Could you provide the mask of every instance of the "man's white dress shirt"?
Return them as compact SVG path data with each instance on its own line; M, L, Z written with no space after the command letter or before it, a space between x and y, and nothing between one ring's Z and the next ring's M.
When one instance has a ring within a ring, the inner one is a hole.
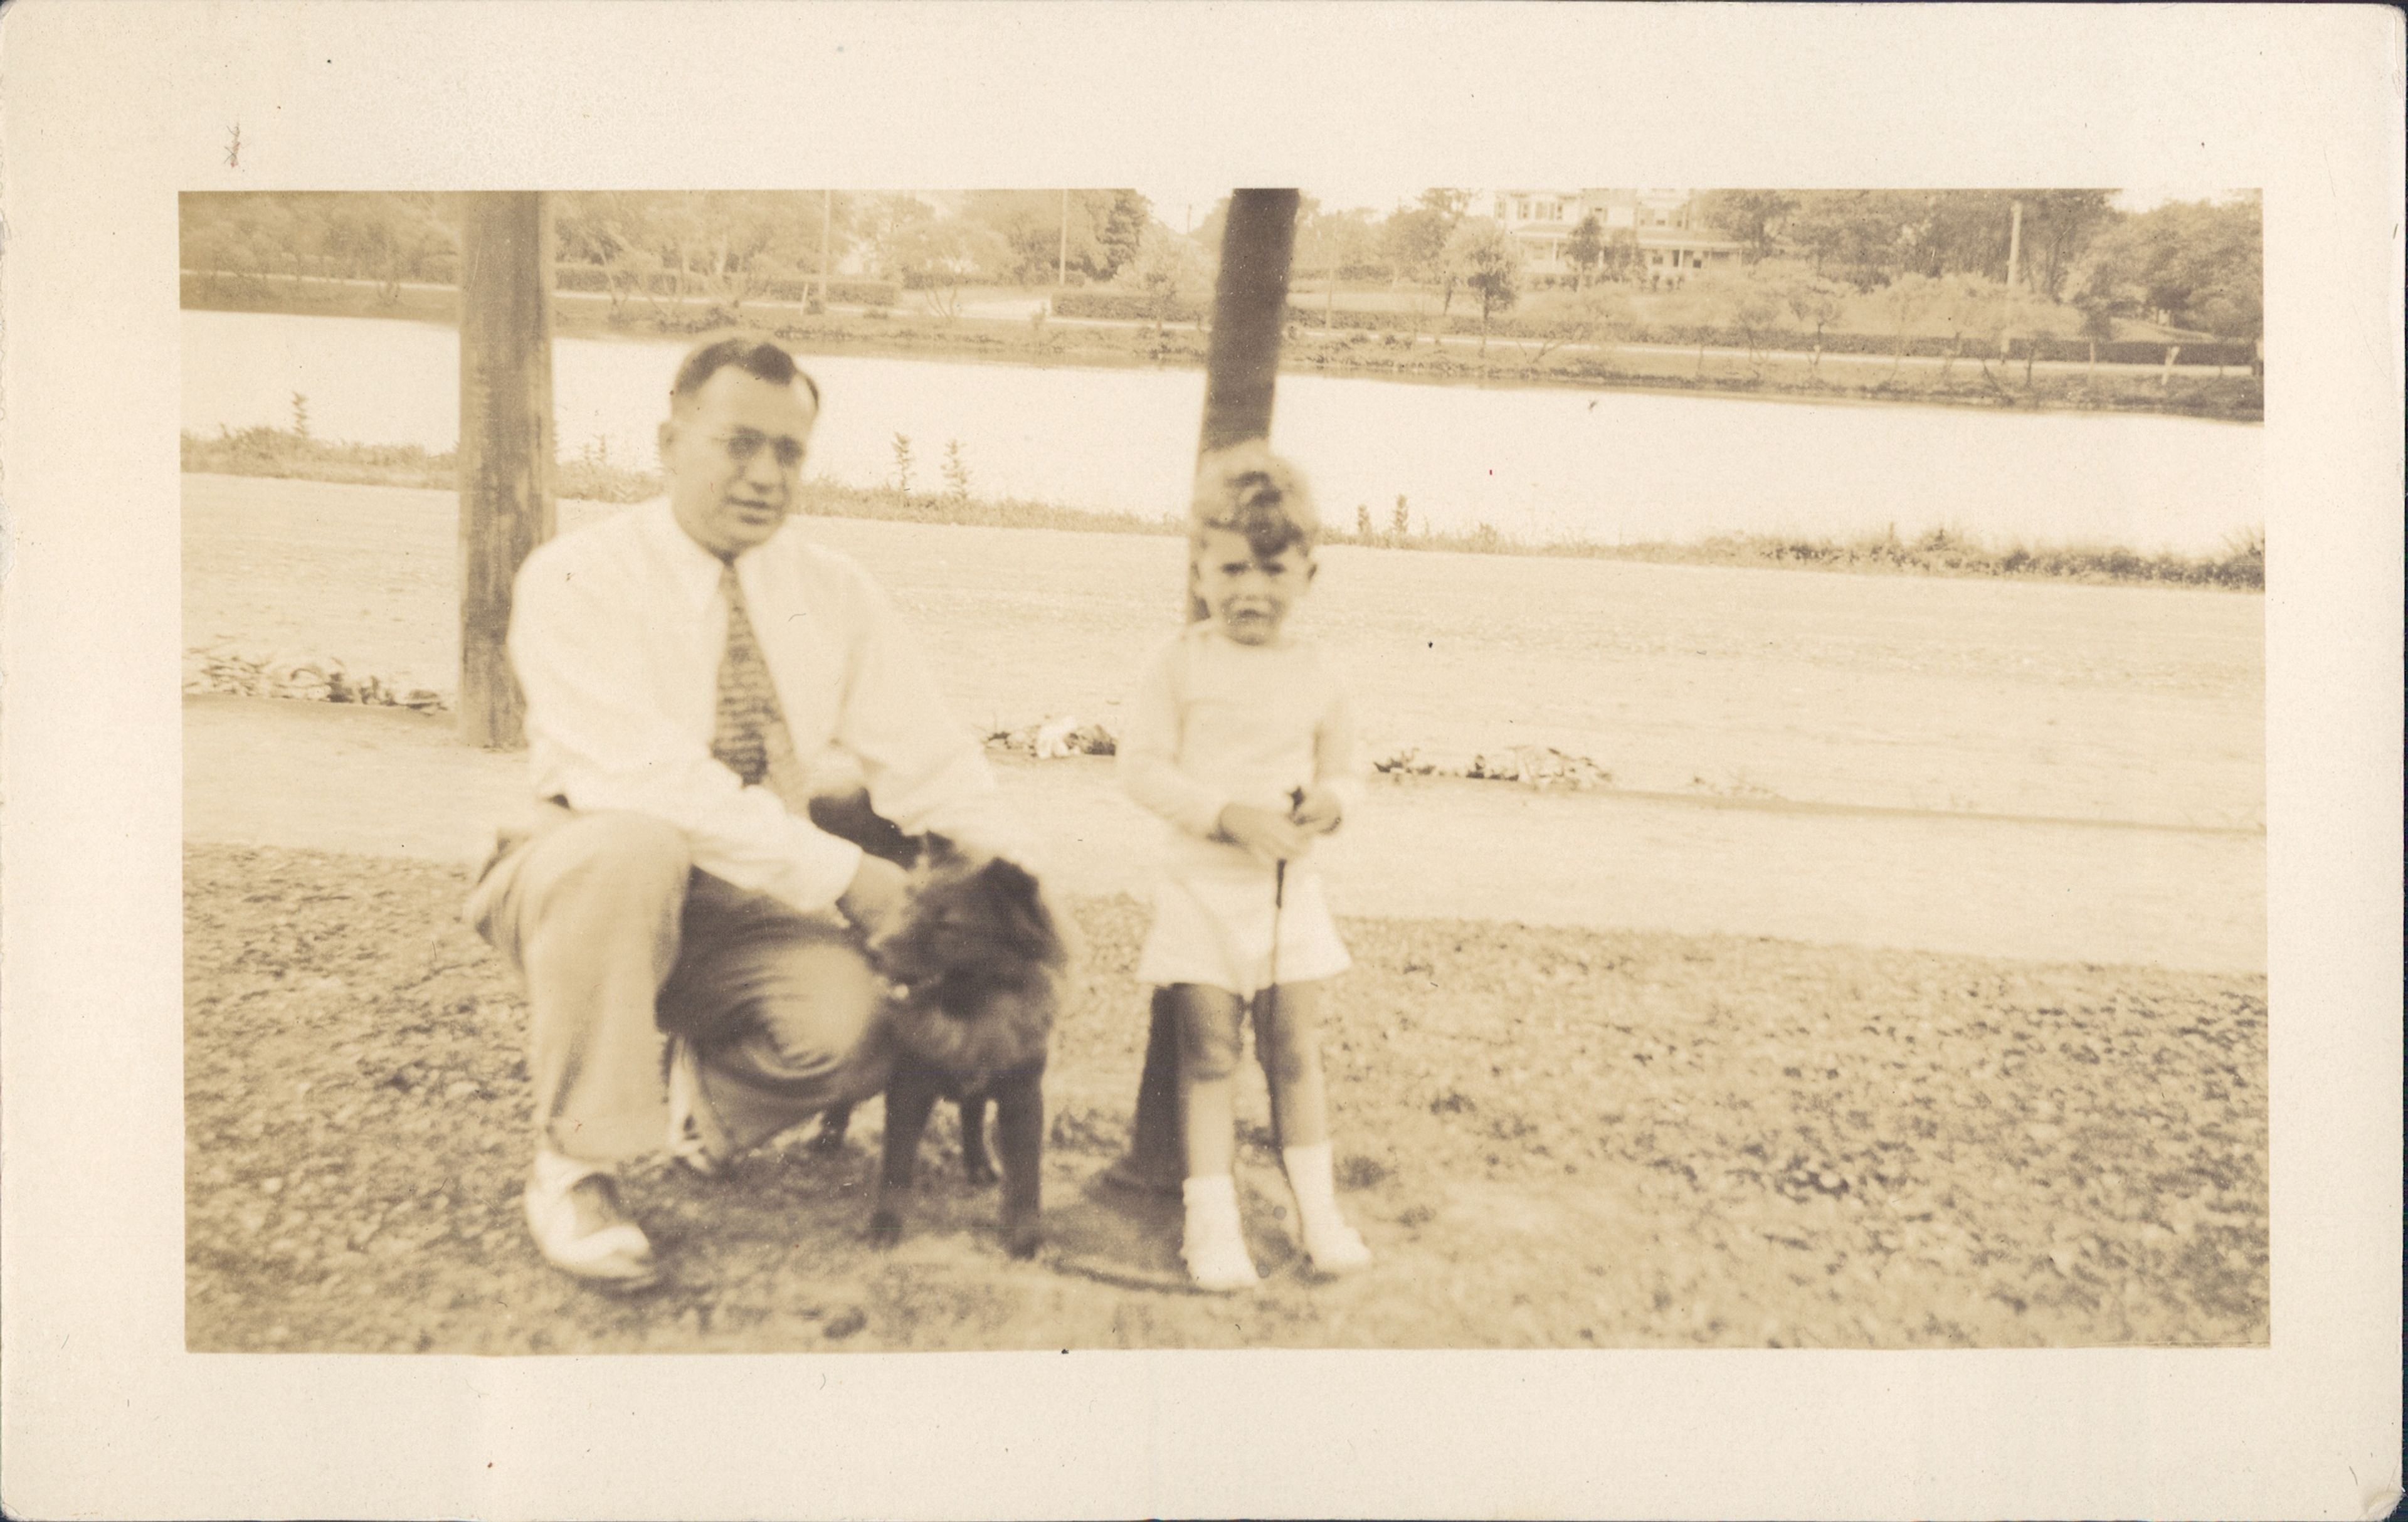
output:
M856 846L822 832L798 813L810 788L810 765L831 746L857 759L876 810L911 834L939 831L978 848L1028 861L1032 842L1000 796L975 738L953 721L914 643L870 577L845 554L810 541L796 522L735 560L735 569L782 711L790 746L772 741L771 776L750 788L710 753L729 608L720 587L724 562L692 539L660 498L541 545L518 573L508 649L525 696L535 792L580 811L629 810L666 820L686 832L696 868L809 912L829 908L851 883L862 854Z

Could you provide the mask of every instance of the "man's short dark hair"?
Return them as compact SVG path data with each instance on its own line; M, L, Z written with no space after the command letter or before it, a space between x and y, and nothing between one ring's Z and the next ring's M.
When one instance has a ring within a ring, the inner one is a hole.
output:
M821 405L820 392L813 378L796 365L792 355L778 344L739 337L730 337L707 343L694 350L679 366L671 390L672 406L690 400L719 369L732 366L768 383L789 387L799 380L810 395L814 410Z

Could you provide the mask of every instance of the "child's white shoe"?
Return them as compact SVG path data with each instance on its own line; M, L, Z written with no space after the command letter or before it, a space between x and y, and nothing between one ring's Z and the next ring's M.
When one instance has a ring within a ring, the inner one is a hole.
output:
M1200 1288L1215 1292L1234 1292L1255 1288L1261 1280L1245 1248L1232 1176L1222 1174L1187 1180L1183 1185L1185 1214L1182 1254L1192 1281Z
M1191 1242L1182 1249L1192 1283L1201 1289L1217 1293L1235 1293L1258 1287L1260 1277L1241 1241L1213 1237L1201 1243Z
M1372 1261L1372 1253L1354 1228L1340 1221L1302 1231L1304 1248L1312 1267L1318 1271L1329 1274L1341 1274L1368 1267Z
M1297 1208L1299 1237L1314 1270L1334 1275L1360 1269L1371 1263L1371 1254L1358 1233L1342 1219L1335 1200L1331 1147L1325 1143L1283 1149L1283 1161Z

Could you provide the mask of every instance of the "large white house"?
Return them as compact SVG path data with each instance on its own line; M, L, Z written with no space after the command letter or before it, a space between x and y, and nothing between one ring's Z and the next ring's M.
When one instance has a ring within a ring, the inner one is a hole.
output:
M1738 265L1744 245L1713 234L1697 223L1694 192L1677 189L1596 188L1574 190L1505 189L1476 195L1471 207L1498 220L1521 246L1532 274L1569 275L1573 268L1566 251L1572 233L1584 218L1594 213L1610 241L1618 231L1637 246L1642 276L1670 281L1684 280L1699 270Z

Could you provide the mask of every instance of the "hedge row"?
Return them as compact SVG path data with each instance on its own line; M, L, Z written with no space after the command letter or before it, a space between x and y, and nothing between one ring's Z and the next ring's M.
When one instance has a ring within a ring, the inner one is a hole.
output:
M1441 319L1434 313L1418 319L1407 312L1337 309L1325 315L1318 304L1291 302L1287 320L1292 326L1361 332L1441 332L1470 337L1482 329L1477 312L1453 311ZM2178 347L2177 363L2249 367L2255 356L2252 344L2231 342L2135 340L2100 340L2095 357L2102 363L2133 365L2162 365L2170 347ZM1106 290L1062 293L1054 299L1057 316L1105 320L1154 321L1158 310L1154 298L1135 293ZM1734 327L1664 324L1630 330L1617 337L1624 342L1745 349L1748 336ZM2046 337L2013 339L2006 357L2019 363L2026 358L2079 363L2091 359L2090 339ZM1978 340L1925 335L1909 337L1904 346L1907 356L1930 358L1996 356L1998 350ZM1499 315L1488 324L1492 337L1550 337L1558 318L1542 309ZM1899 351L1896 337L1875 333L1825 333L1819 346L1827 352L1889 355ZM1813 337L1793 328L1756 336L1756 348L1800 351L1813 346ZM1159 310L1163 320L1187 324L1204 315L1198 301L1173 301Z
M1106 289L1061 292L1054 297L1054 314L1060 317L1149 322L1156 320L1191 324L1205 316L1205 303L1182 299L1160 304L1154 297L1139 293ZM1403 312L1338 309L1331 312L1328 326L1338 329L1374 332L1445 332L1476 335L1480 329L1479 317L1455 310L1442 322L1435 313L1417 322L1412 315ZM1322 307L1309 300L1289 302L1286 321L1291 326L1324 327ZM1500 318L1491 324L1492 333L1504 331L1508 319Z
M868 306L891 306L898 296L895 283L887 281L830 280L826 290L831 302ZM599 293L609 289L608 272L600 266L562 262L554 266L554 287L560 291ZM817 278L770 278L760 282L752 294L755 298L798 302L807 301L817 293ZM654 272L649 280L653 294L666 295L676 293L676 272ZM702 299L707 293L689 289L691 298Z
M2254 359L2254 345L2237 342L2141 340L2098 340L2095 358L2100 363L2161 366L2170 349L2177 349L2177 364L2249 367ZM1634 330L1624 341L1682 346L1704 343L1714 348L1749 348L1746 335L1737 328L1667 324ZM2029 357L2047 361L2083 363L2092 358L2092 341L2082 337L2015 337L2007 343L2003 356L2017 364ZM2002 356L1999 344L1968 337L1961 342L1946 336L1920 335L1907 337L1903 351L1910 357L1971 359ZM1896 336L1852 331L1827 333L1818 341L1824 352L1890 355L1899 352ZM1756 335L1756 348L1805 352L1817 344L1813 335L1792 328ZM1493 325L1491 332L1527 337L1544 329L1543 320L1534 323L1516 317Z
M1054 313L1057 317L1103 320L1153 321L1159 315L1168 322L1195 323L1202 314L1202 303L1190 300L1174 300L1158 308L1155 298L1142 294L1108 289L1063 290L1053 296Z

